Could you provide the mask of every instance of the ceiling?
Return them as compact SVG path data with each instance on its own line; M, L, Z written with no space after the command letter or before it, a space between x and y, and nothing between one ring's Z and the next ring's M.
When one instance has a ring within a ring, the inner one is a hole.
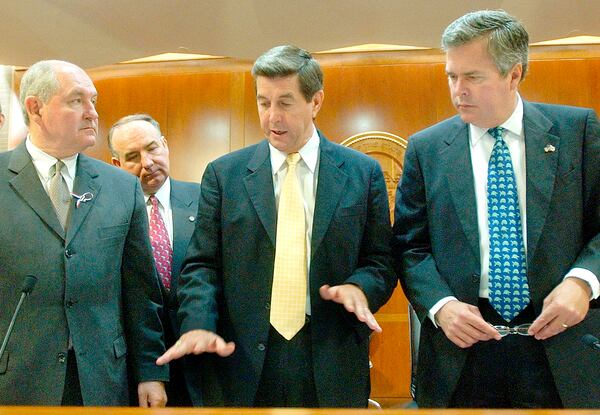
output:
M368 43L438 47L441 33L452 20L469 11L477 9L503 9L516 16L524 23L530 34L531 42L535 42L571 36L588 35L600 36L600 0L506 0L502 1L432 0L297 0L293 1L256 0L20 0L2 8L2 28L0 32L0 64L26 66L42 59L61 59L73 62L85 68L90 68L167 52L178 52L217 55L251 60L275 45L290 43L314 52Z

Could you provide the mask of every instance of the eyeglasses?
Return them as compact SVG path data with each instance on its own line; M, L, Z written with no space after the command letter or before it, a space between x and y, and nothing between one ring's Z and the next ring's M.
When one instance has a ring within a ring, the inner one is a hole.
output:
M501 337L505 337L505 336L514 334L516 335L529 336L528 330L532 324L529 323L520 325L513 327L504 326L500 325L493 325L489 323L493 328L497 330Z

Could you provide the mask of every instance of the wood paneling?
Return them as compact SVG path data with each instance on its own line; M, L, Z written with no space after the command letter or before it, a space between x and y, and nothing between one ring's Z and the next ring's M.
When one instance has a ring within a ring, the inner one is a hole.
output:
M374 130L384 131L405 137L436 122L440 118L444 118L452 113L452 107L446 92L447 88L442 66L438 64L396 64L398 65L350 66L332 66L324 68L325 96L324 106L317 118L317 125L334 141L340 141L348 137L365 131Z
M148 113L159 122L164 133L164 128L167 124L167 108L165 104L167 96L166 83L166 77L133 77L131 78L118 78L94 80L95 85L99 94L98 99L97 110L100 116L99 121L99 132L97 141L95 146L87 150L86 153L110 163L110 154L107 143L107 135L112 124L125 115L143 112Z
M206 165L212 160L230 151L230 143L231 131L230 121L232 109L231 102L231 91L232 75L228 73L201 73L192 75L172 76L168 77L168 97L166 103L169 117L165 135L169 140L169 147L171 151L171 170L174 177L180 179L199 182Z

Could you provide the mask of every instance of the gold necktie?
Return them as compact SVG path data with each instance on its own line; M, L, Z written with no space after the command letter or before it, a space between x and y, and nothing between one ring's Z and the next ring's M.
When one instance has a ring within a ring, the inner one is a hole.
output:
M49 183L48 194L55 209L58 218L62 228L66 230L68 216L71 196L64 178L61 172L64 164L60 159L54 164L54 168L50 173L52 177Z
M275 259L270 314L270 323L283 337L289 340L305 325L305 316L307 281L307 258L305 214L296 171L296 166L300 159L299 153L290 153L287 158L288 170L281 189L278 212Z

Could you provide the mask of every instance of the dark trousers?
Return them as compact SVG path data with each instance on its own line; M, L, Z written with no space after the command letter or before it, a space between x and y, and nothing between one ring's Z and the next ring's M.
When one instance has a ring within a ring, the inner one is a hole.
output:
M284 338L271 326L264 365L254 405L256 407L318 407L318 402L316 394L312 364L312 360L309 316L304 327L289 341Z
M187 388L184 373L184 359L176 359L169 364L170 380L165 385L167 396L167 407L191 407L192 403ZM164 315L162 319L163 327L165 338L165 345L167 349L174 345L179 337L174 327L176 320L176 308L167 304L165 307Z
M67 358L67 365L64 389L61 404L63 406L83 406L83 401L82 397L75 353L73 349L68 351Z
M498 341L492 340L477 343L470 348L466 363L449 407L496 408L563 408L562 403L558 394L542 343L531 336L509 335ZM484 319L495 325L515 326L532 322L536 318L531 304L510 323L506 323L493 308L487 299L479 299L479 309Z

